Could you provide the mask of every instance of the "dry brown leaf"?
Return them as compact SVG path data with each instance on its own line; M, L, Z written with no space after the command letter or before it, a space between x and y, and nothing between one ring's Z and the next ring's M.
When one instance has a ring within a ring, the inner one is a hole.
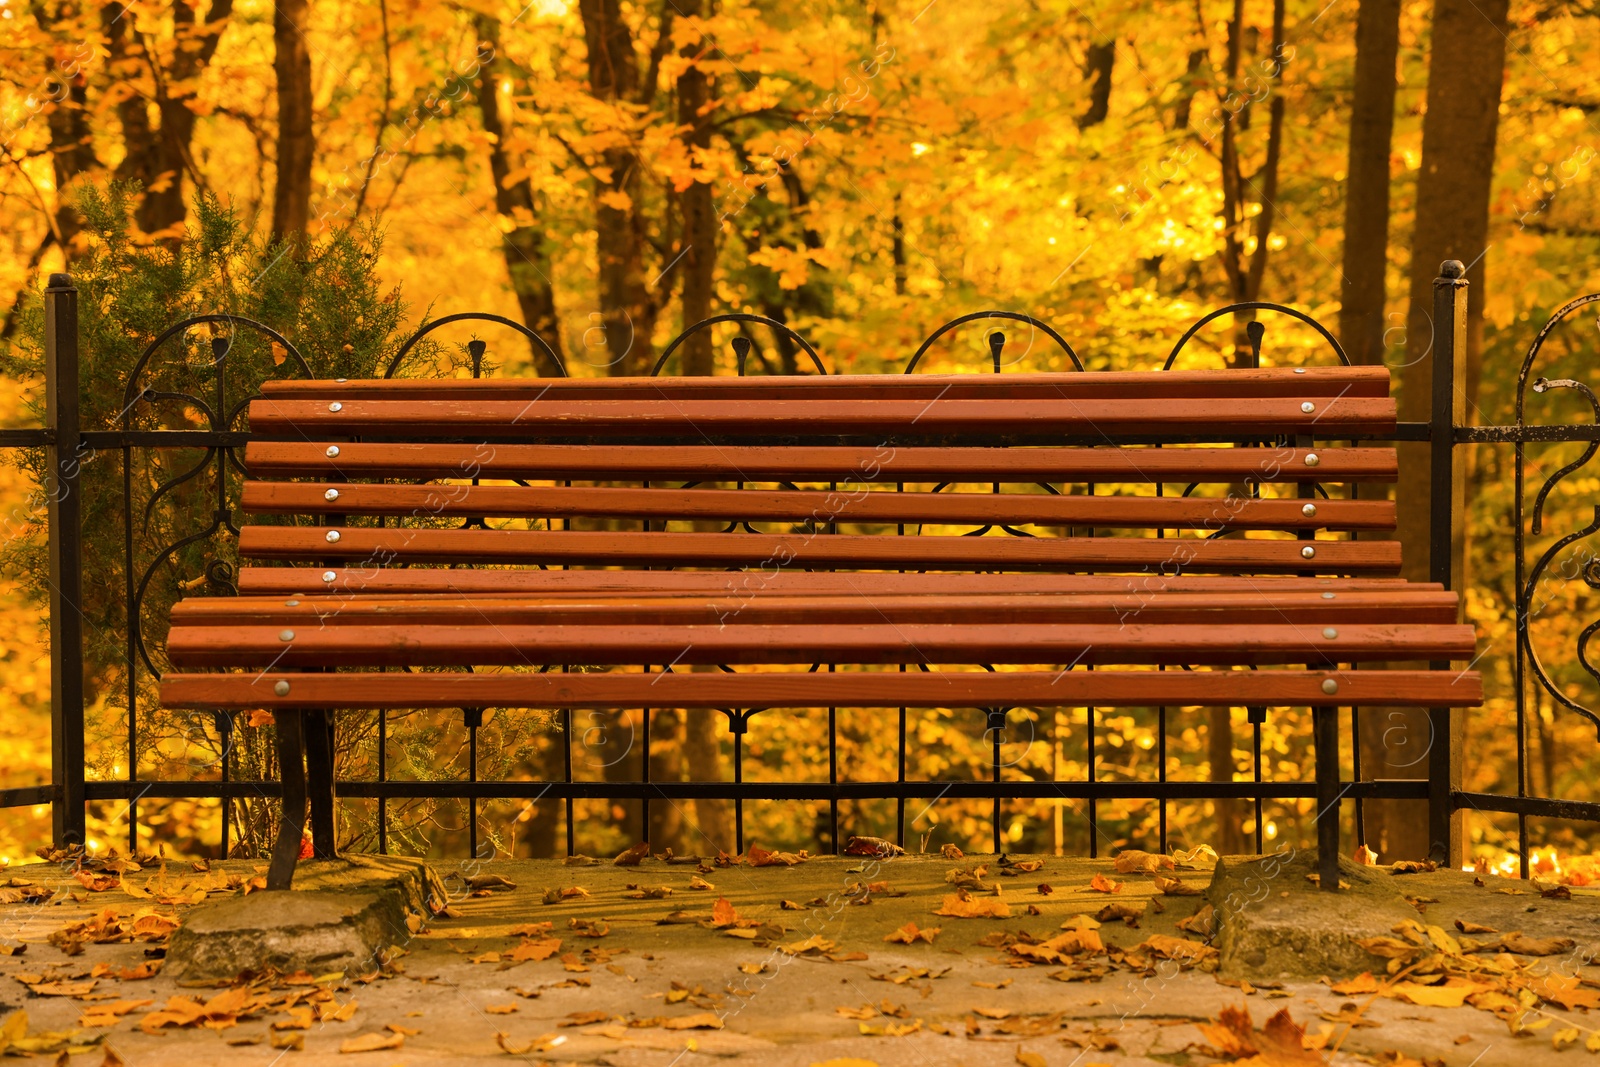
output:
M835 948L835 942L818 935L814 935L801 940L780 946L781 951L790 955L801 955L812 952L821 953L826 953Z
M1354 978L1330 985L1331 991L1339 995L1348 996L1362 995L1376 993L1380 988L1380 984L1371 972L1364 972Z
M1498 933L1499 931L1489 926L1457 919L1454 924L1459 932L1465 934Z
M305 1036L303 1032L295 1032L289 1033L273 1032L268 1035L269 1046L275 1050L302 1051L304 1047L304 1040Z
M1123 885L1098 873L1093 876L1088 887L1092 891L1108 893L1117 893L1121 891Z
M692 875L689 884L688 888L692 890L715 890L715 885L696 875Z
M775 852L767 850L758 845L752 845L748 850L747 854L750 865L754 867L779 866L792 866L805 861L808 857L805 852L797 853Z
M723 1019L713 1012L702 1012L693 1015L668 1019L661 1025L670 1030L701 1029L723 1029Z
M614 864L620 866L638 866L650 853L650 845L646 842L641 842L619 854L613 860Z
M957 860L965 858L963 851L956 845L952 843L947 843L942 846L940 851L941 857L947 860Z
M891 943L901 943L909 945L921 940L932 945L935 938L940 932L940 927L919 929L914 921L908 921L905 925L884 937L884 942Z
M1152 874L1159 870L1175 868L1174 860L1167 856L1131 849L1120 852L1114 859L1113 866L1116 873L1143 873Z
M713 906L712 913L712 924L713 928L721 929L735 925L741 921L737 911L728 899L719 897Z
M942 906L933 914L944 916L964 918L1009 918L1012 914L1009 906L1001 897L972 897L962 892L944 895Z
M1519 932L1512 932L1502 936L1497 944L1503 951L1520 955L1543 956L1557 955L1571 950L1576 945L1572 939L1555 937L1551 938L1527 938Z
M1161 894L1171 896L1197 896L1205 894L1204 888L1198 885L1184 882L1181 878L1169 878L1158 876L1154 880L1155 885Z
M483 1010L488 1014L499 1014L501 1015L514 1013L518 1011L518 1005L514 1002L510 1003L494 1005L486 1005Z
M496 1041L502 1051L515 1056L523 1056L535 1053L543 1053L565 1042L565 1036L552 1033L548 1033L532 1039L525 1045L514 1045L505 1033L496 1032Z
M540 961L550 958L560 951L562 943L560 938L545 938L536 940L524 938L508 956L513 962Z
M343 1041L338 1049L340 1053L358 1053L402 1048L405 1041L405 1034L373 1032Z

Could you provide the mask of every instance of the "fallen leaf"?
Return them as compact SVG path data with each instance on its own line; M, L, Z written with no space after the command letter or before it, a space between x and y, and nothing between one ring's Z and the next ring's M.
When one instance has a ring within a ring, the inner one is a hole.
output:
M1197 869L1206 870L1214 869L1217 865L1219 858L1217 853L1210 845L1202 844L1188 851L1174 849L1172 856L1175 866L1190 867Z
M548 1033L532 1039L528 1044L519 1046L512 1044L505 1033L496 1032L496 1042L504 1052L516 1056L522 1056L534 1053L543 1053L566 1042L566 1036L553 1033Z
M736 910L729 900L719 897L713 906L712 913L712 927L719 929L735 925L740 922L740 918Z
M696 875L692 875L689 884L688 888L692 890L715 890L715 885Z
M1174 860L1167 856L1131 849L1120 852L1114 859L1113 868L1118 873L1152 873L1164 869L1172 869L1176 866Z
M920 940L931 945L940 931L940 927L919 929L914 921L908 921L905 925L884 937L884 942L899 943L910 945Z
M339 1053L357 1053L401 1048L405 1041L405 1034L373 1032L343 1041L339 1048Z
M1091 880L1088 889L1094 891L1108 893L1117 893L1121 891L1123 884L1107 878L1103 874L1096 873Z
M304 1041L305 1036L303 1032L295 1032L289 1033L273 1032L268 1035L269 1047L278 1050L303 1051Z
M560 951L562 943L560 938L547 938L536 940L524 938L508 956L513 962L540 961L550 958Z
M1364 972L1354 978L1341 982L1332 984L1330 988L1332 992L1345 996L1364 995L1378 992L1380 985L1371 972Z
M947 843L942 846L940 851L941 857L947 860L957 860L965 858L963 851L956 845L952 843Z
M1494 933L1498 932L1495 928L1485 925L1457 919L1454 924L1459 932L1466 934Z
M1358 865L1365 866L1373 866L1377 864L1378 854L1363 843L1357 846L1351 859Z
M613 863L618 866L638 866L650 853L650 845L646 842L640 842L614 857Z
M752 845L747 853L751 866L755 867L778 866L792 866L805 861L808 857L804 852L798 853L775 852L767 850L758 845Z
M486 1005L483 1010L489 1014L510 1014L518 1011L518 1004L512 1003L493 1005Z
M944 895L942 906L933 914L952 917L969 918L1009 918L1011 914L1010 906L1000 897L972 897L962 892Z
M701 1029L722 1029L724 1025L722 1018L712 1012L703 1012L693 1015L668 1019L661 1025L670 1030Z
M1198 885L1184 882L1181 878L1169 878L1158 876L1154 880L1154 884L1163 895L1174 896L1198 896L1204 894L1205 889Z
M1527 938L1519 932L1512 932L1502 936L1497 943L1502 951L1520 955L1543 956L1557 955L1571 950L1576 944L1572 939L1555 937L1549 938Z

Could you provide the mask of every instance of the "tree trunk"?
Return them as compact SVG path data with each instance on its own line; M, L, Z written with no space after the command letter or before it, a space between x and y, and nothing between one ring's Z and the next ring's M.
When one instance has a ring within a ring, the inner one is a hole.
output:
M906 296L908 273L905 244L905 230L903 218L903 197L901 192L897 190L894 200L894 210L891 222L891 254L894 273L894 287L897 296Z
M1340 341L1354 364L1363 366L1382 363L1385 313L1391 142L1393 125L1400 10L1400 0L1361 0L1357 21L1354 93L1350 120L1344 224L1343 293L1339 324Z
M1457 414L1464 421L1475 408L1481 364L1482 317L1490 195L1505 57L1508 0L1435 0L1415 227L1413 231L1406 341L1408 352L1400 372L1399 417L1402 422L1428 420L1431 404L1433 282L1444 259L1457 259L1467 265L1470 297L1467 327L1466 411ZM1426 444L1399 444L1400 470L1396 491L1398 534L1403 550L1402 575L1414 581L1429 577L1430 470ZM1387 744L1382 765L1371 768L1375 777L1392 777L1397 763L1413 778L1426 770L1416 759L1432 742L1425 710L1393 709L1387 738L1408 743L1400 748ZM1380 819L1384 825L1385 858L1425 859L1430 847L1422 802L1393 802Z
M719 724L725 719L721 712L714 709L691 709L686 712L684 753L689 779L696 782L719 782L724 780ZM735 847L731 802L726 800L698 799L694 803L696 831L687 843L689 847L704 854L711 854L718 850L733 852Z
M1172 129L1182 130L1190 128L1193 101L1197 90L1198 76L1202 65L1208 54L1205 48L1190 50L1187 58L1185 74L1178 97L1174 105Z
M50 63L51 75L46 87L54 103L48 115L56 204L50 236L29 264L30 274L50 242L58 243L69 271L75 254L74 239L79 231L78 214L72 203L71 185L78 176L100 165L94 152L87 112L87 80L80 61L75 59ZM57 12L57 22L73 22L78 17L75 5L63 4ZM12 320L8 315L7 328Z
M549 260L530 182L526 177L507 183L512 170L507 151L508 122L501 114L498 91L500 67L500 21L480 15L476 19L476 28L480 41L488 46L488 59L480 64L476 89L484 130L489 136L490 165L497 215L513 224L503 238L502 250L511 284L527 327L546 341L559 357L562 349ZM561 368L553 364L540 346L529 341L533 364L545 376L560 376Z
M607 369L612 375L648 374L654 363L652 337L656 312L644 278L645 221L640 203L640 165L634 148L627 146L607 148L601 155L606 177L598 181L596 217L600 312L608 352ZM587 47L590 93L608 104L632 100L640 89L630 30L622 18L620 0L580 0L579 7Z
M1208 708L1208 759L1211 782L1233 782L1236 770L1234 759L1231 709L1224 707ZM1252 851L1242 830L1241 812L1246 808L1238 798L1220 798L1213 803L1218 825L1213 846L1221 855L1234 855Z
M1085 78L1089 81L1089 101L1086 111L1078 119L1078 128L1083 129L1103 123L1108 115L1116 48L1115 39L1090 44L1083 68Z
M682 780L683 763L682 712L674 709L660 709L651 715L650 735L651 741L650 775L652 782L676 782ZM679 802L658 797L650 804L650 818L645 838L657 853L669 848L676 853L684 852L685 844L683 807ZM688 846L692 852L699 846L691 837Z
M302 243L308 229L312 166L315 143L312 126L312 82L311 61L305 35L310 13L308 0L277 0L274 9L274 63L278 117L277 164L271 234L273 241Z
M682 219L681 281L682 327L686 329L711 315L719 224L715 215L711 184L697 179L678 195ZM704 165L704 156L710 145L711 84L708 74L693 62L711 45L705 40L696 40L684 46L680 55L691 63L677 79L678 113L684 145L696 165ZM711 331L702 329L687 339L681 348L680 373L687 375L711 375L715 369ZM676 0L680 16L698 19L708 14L706 0Z
M160 120L157 129L150 126L147 99L134 92L117 106L122 121L125 157L117 169L117 178L138 180L145 188L144 198L136 214L136 223L147 233L164 233L169 241L177 240L176 229L186 221L185 172L193 170L189 154L196 118L188 105L189 95L172 96L174 86L190 87L209 64L232 13L233 0L213 0L202 28L194 5L187 0L176 0L171 11L178 40L170 66L162 70L157 57L142 51L142 63L148 65L155 87L153 99ZM121 5L113 4L101 9L112 75L126 78L141 62L129 50L132 19Z

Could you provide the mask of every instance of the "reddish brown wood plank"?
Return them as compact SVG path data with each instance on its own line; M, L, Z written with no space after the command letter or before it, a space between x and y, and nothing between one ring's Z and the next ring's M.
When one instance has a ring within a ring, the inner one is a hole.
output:
M1327 500L1312 502L1313 516L1304 514L1308 501L1289 499L1051 495L1040 493L951 492L919 493L868 490L792 491L547 486L401 485L247 482L241 504L248 513L309 514L333 510L349 515L557 518L573 516L763 521L1050 525L1106 528L1371 530L1395 528L1395 509L1391 501Z
M173 626L166 651L177 667L451 666L667 663L682 664L924 663L1091 664L1262 664L1467 659L1474 653L1474 630L1466 625L1345 624L1333 629L1292 623L1152 625L1140 620L1120 625L1014 623L1007 626L905 623L688 624L591 626L494 624L486 625L317 625L311 620L299 630L265 626Z
M908 569L1176 570L1213 573L1309 572L1339 574L1398 572L1401 546L1395 541L1318 541L1313 545L1289 540L1113 537L1093 538L813 535L482 530L446 530L245 526L240 537L240 553L247 558L298 561L352 560L375 567L404 562L691 566L724 568L743 565L777 569L791 566ZM1308 546L1315 556L1301 555Z
M190 597L172 607L175 626L253 625L299 627L314 625L586 625L725 623L776 625L784 623L886 622L961 623L979 619L992 626L1016 623L1209 625L1215 623L1322 626L1334 623L1452 624L1457 620L1458 598L1442 591L1345 592L1327 600L1316 591L1162 592L1142 595L1093 593L1067 594L916 595L879 592L870 581L853 594L808 596L771 592L748 596L637 595L547 597L434 595L422 597L345 595Z
M337 413L318 400L255 400L250 405L250 426L254 433L294 437L386 434L463 437L478 434L525 436L598 433L616 436L682 435L697 439L715 434L772 436L786 434L1054 434L1102 437L1200 434L1212 439L1233 435L1313 434L1324 437L1393 432L1397 407L1392 399L1343 397L1231 398L1175 398L1023 400L946 399L810 400L573 400L541 398L527 401L449 399L412 401L356 400L341 403Z
M853 483L936 482L978 482L1231 483L1251 479L1263 482L1393 482L1397 476L1396 452L1391 448L1246 448L1172 447L1114 448L682 445L667 449L586 445L452 444L340 442L338 456L327 456L327 443L253 440L246 445L245 462L255 476L453 478L599 479L724 481L833 480ZM1311 453L1318 457L1315 467L1305 463Z
M1354 577L1234 576L1088 575L977 573L910 573L876 572L866 577L858 574L794 570L704 571L570 570L487 568L389 567L371 563L325 567L243 567L238 584L243 594L428 595L443 593L480 596L556 596L688 594L727 595L744 598L775 593L814 595L859 595L863 589L909 595L1090 593L1125 594L1146 597L1165 591L1212 592L1270 590L1332 592L1337 596L1353 591L1442 590L1437 583L1408 583L1398 578Z
M1065 672L887 672L621 675L612 674L454 673L412 675L353 673L168 674L161 682L161 703L174 709L492 707L565 708L705 707L709 708L908 707L1010 707L1377 706L1469 707L1482 703L1481 677L1474 671L1073 671ZM279 681L288 683L285 696L275 693ZM1327 680L1335 681L1334 693L1323 689Z
M1247 370L971 374L859 375L716 378L703 377L435 380L270 381L263 384L263 395L275 399L338 400L388 398L410 400L469 398L525 401L537 396L570 399L616 399L637 398L712 399L837 398L882 399L943 396L949 398L1047 398L1312 396L1387 397L1391 379L1386 367L1312 367Z

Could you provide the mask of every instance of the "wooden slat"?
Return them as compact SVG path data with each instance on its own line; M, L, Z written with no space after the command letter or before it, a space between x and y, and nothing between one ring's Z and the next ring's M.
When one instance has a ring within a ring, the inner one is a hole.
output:
M551 625L407 625L347 623L319 626L312 623L297 630L266 626L175 626L169 633L166 652L177 667L446 666L673 663L678 664L916 663L1097 664L1262 664L1469 659L1474 649L1474 630L1466 625L1344 624L1328 639L1317 626L1289 624L1150 625L1141 620L1121 625L860 623L751 625L692 624L587 626Z
M556 518L571 516L764 521L1049 525L1127 528L1366 530L1395 528L1395 507L1390 501L1328 500L1314 502L1315 517L1304 516L1305 500L1276 499L1054 495L1038 493L909 493L885 491L780 491L656 488L448 485L385 485L247 482L241 504L250 513L312 514L333 509L348 515Z
M1148 598L1165 591L1213 592L1309 590L1339 596L1364 591L1441 591L1439 583L1408 583L1398 578L1359 577L1324 578L1185 575L1171 578L1153 574L1135 576L978 573L903 574L878 572L866 577L857 574L795 570L701 571L565 570L486 568L396 567L362 564L325 567L242 567L237 585L242 594L418 595L551 596L694 594L743 598L780 593L799 595L859 595L866 589L881 593L929 595L1125 594Z
M547 708L926 707L999 707L1378 706L1467 707L1482 703L1482 686L1478 672L1418 671L1074 671L1064 672L799 673L619 675L615 674L454 673L402 674L341 673L169 674L161 680L161 701L166 707L195 709L499 707ZM289 682L286 696L274 693L278 681ZM1333 678L1338 690L1330 695L1322 685Z
M356 560L383 567L397 562L687 566L725 568L740 566L917 569L1050 570L1096 571L1142 569L1215 573L1395 573L1401 564L1398 541L1318 541L1313 559L1302 557L1303 541L1257 539L1053 538L931 536L791 535L696 533L339 528L337 542L329 542L325 528L245 526L241 532L240 551L245 558L296 561Z
M334 400L390 398L412 401L464 397L475 400L586 399L667 398L680 399L933 398L1047 398L1313 396L1387 397L1391 379L1386 367L1313 367L1300 369L1035 373L797 376L729 378L694 377L555 379L356 380L270 381L263 384L262 393L271 399Z
M671 448L624 448L590 445L456 444L340 442L337 457L326 455L327 443L251 440L245 450L246 465L257 478L290 476L368 478L600 479L726 481L822 480L885 484L899 481L966 482L1234 483L1248 478L1263 482L1393 482L1397 476L1396 452L1391 448L1052 448L679 445ZM1308 467L1305 456L1315 453L1318 465Z
M990 627L1015 623L1210 625L1216 623L1322 626L1334 623L1454 624L1459 600L1452 592L1407 590L1345 593L1329 600L1316 591L1236 590L1224 592L1165 592L1145 595L1096 593L1064 594L917 595L882 592L869 583L853 594L798 595L773 592L752 596L627 595L554 597L437 595L421 597L356 595L189 597L172 608L174 626L260 625L285 627L363 625L619 625L704 623L775 624L790 623L960 623L981 620Z
M355 400L341 403L338 413L320 401L257 400L250 403L250 426L254 433L289 437L394 434L409 438L426 435L452 437L604 434L610 436L677 435L699 440L711 435L825 435L1051 434L1089 436L1200 434L1212 440L1232 435L1313 434L1324 437L1393 432L1397 410L1393 399L1344 397L1067 399L687 400L572 400L543 398L527 401L448 399L411 401Z

